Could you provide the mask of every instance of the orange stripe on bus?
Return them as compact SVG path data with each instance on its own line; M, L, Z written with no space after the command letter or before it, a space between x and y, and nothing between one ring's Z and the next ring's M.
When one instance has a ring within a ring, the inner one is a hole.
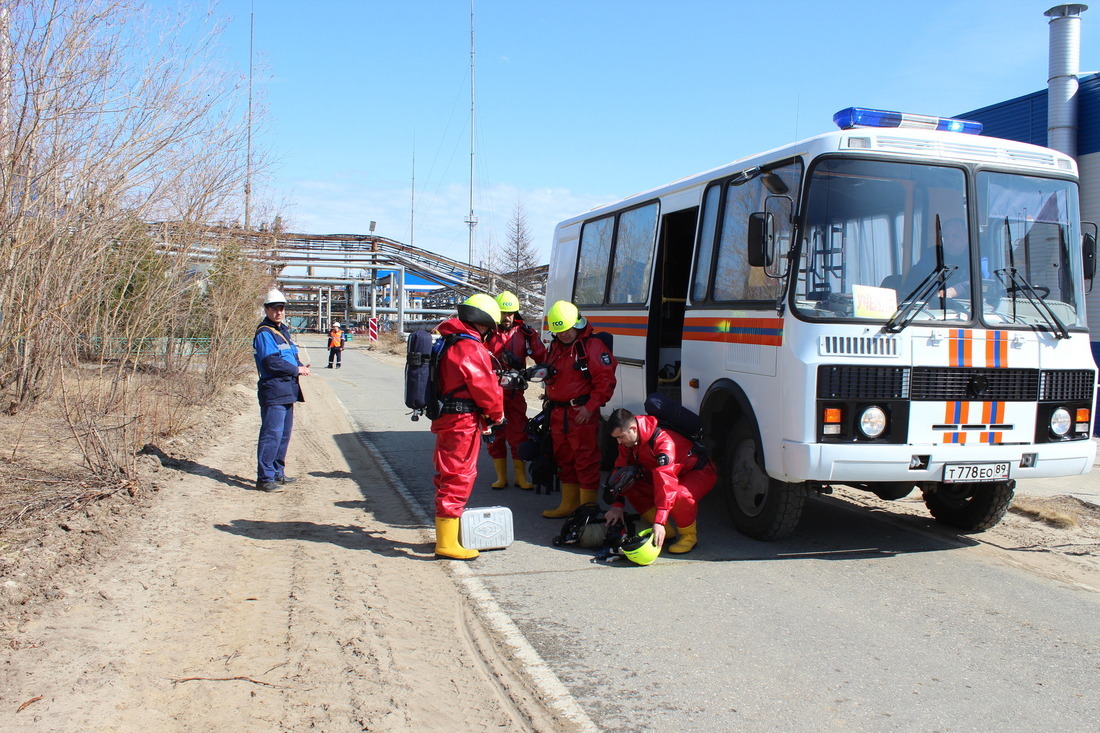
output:
M683 339L689 341L704 341L722 343L734 343L773 346L782 346L782 335L776 335L727 333L709 332L684 332Z

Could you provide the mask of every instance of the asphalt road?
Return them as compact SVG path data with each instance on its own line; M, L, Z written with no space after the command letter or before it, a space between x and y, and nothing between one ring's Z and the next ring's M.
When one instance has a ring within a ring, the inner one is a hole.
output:
M650 567L593 565L590 552L553 547L551 541L561 523L539 515L558 498L516 490L490 491L492 466L483 452L480 478L469 506L508 505L514 512L516 541L508 550L486 552L469 566L597 726L608 731L795 731L975 731L1094 730L1100 710L1100 596L965 551L974 542L916 521L904 521L826 497L810 501L795 539L775 543L755 543L732 530L717 492L703 501L699 522L700 545L689 556L662 557ZM318 376L331 382L366 439L382 454L428 517L434 512L429 422L410 422L403 404L401 367L379 361L352 346L340 371L315 369ZM1096 479L1084 476L1078 487L1059 479L1060 492L1096 496ZM322 349L306 337L316 359Z

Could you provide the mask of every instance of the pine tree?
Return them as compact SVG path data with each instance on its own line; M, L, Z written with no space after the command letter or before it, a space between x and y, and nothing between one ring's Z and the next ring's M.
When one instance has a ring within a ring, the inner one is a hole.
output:
M529 272L539 265L538 258L533 246L531 235L527 222L525 209L521 201L517 201L508 224L507 239L500 252L501 274L508 280L515 283L516 293L522 303L529 303L535 295L534 288L538 280Z

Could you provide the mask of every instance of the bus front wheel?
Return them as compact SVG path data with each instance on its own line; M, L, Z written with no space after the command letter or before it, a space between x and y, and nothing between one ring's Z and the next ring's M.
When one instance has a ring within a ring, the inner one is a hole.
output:
M802 484L790 483L771 478L762 468L762 452L751 426L740 425L731 432L722 468L721 483L728 510L734 525L740 532L755 539L768 541L784 539L793 533L801 517L806 497L806 487Z
M970 532L984 531L996 525L1006 513L1014 494L1015 480L998 482L949 484L941 483L923 490L925 504L932 516L941 523Z

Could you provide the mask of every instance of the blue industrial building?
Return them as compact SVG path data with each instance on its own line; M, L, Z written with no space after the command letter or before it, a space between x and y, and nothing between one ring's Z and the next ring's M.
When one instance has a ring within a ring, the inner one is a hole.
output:
M1048 112L1047 97L1048 93L1046 89L958 115L963 118L976 120L983 123L983 135L1019 141L1048 147L1047 120ZM1079 78L1078 105L1078 156L1100 153L1100 72Z
M1049 83L1046 89L958 115L963 118L977 120L983 124L983 135L1008 139L1052 148L1076 157L1080 179L1081 221L1100 224L1100 72L1081 75L1078 71L1081 15L1088 7L1082 4L1067 4L1053 7L1044 14L1051 20ZM1100 286L1086 296L1087 319L1094 358L1100 363Z

